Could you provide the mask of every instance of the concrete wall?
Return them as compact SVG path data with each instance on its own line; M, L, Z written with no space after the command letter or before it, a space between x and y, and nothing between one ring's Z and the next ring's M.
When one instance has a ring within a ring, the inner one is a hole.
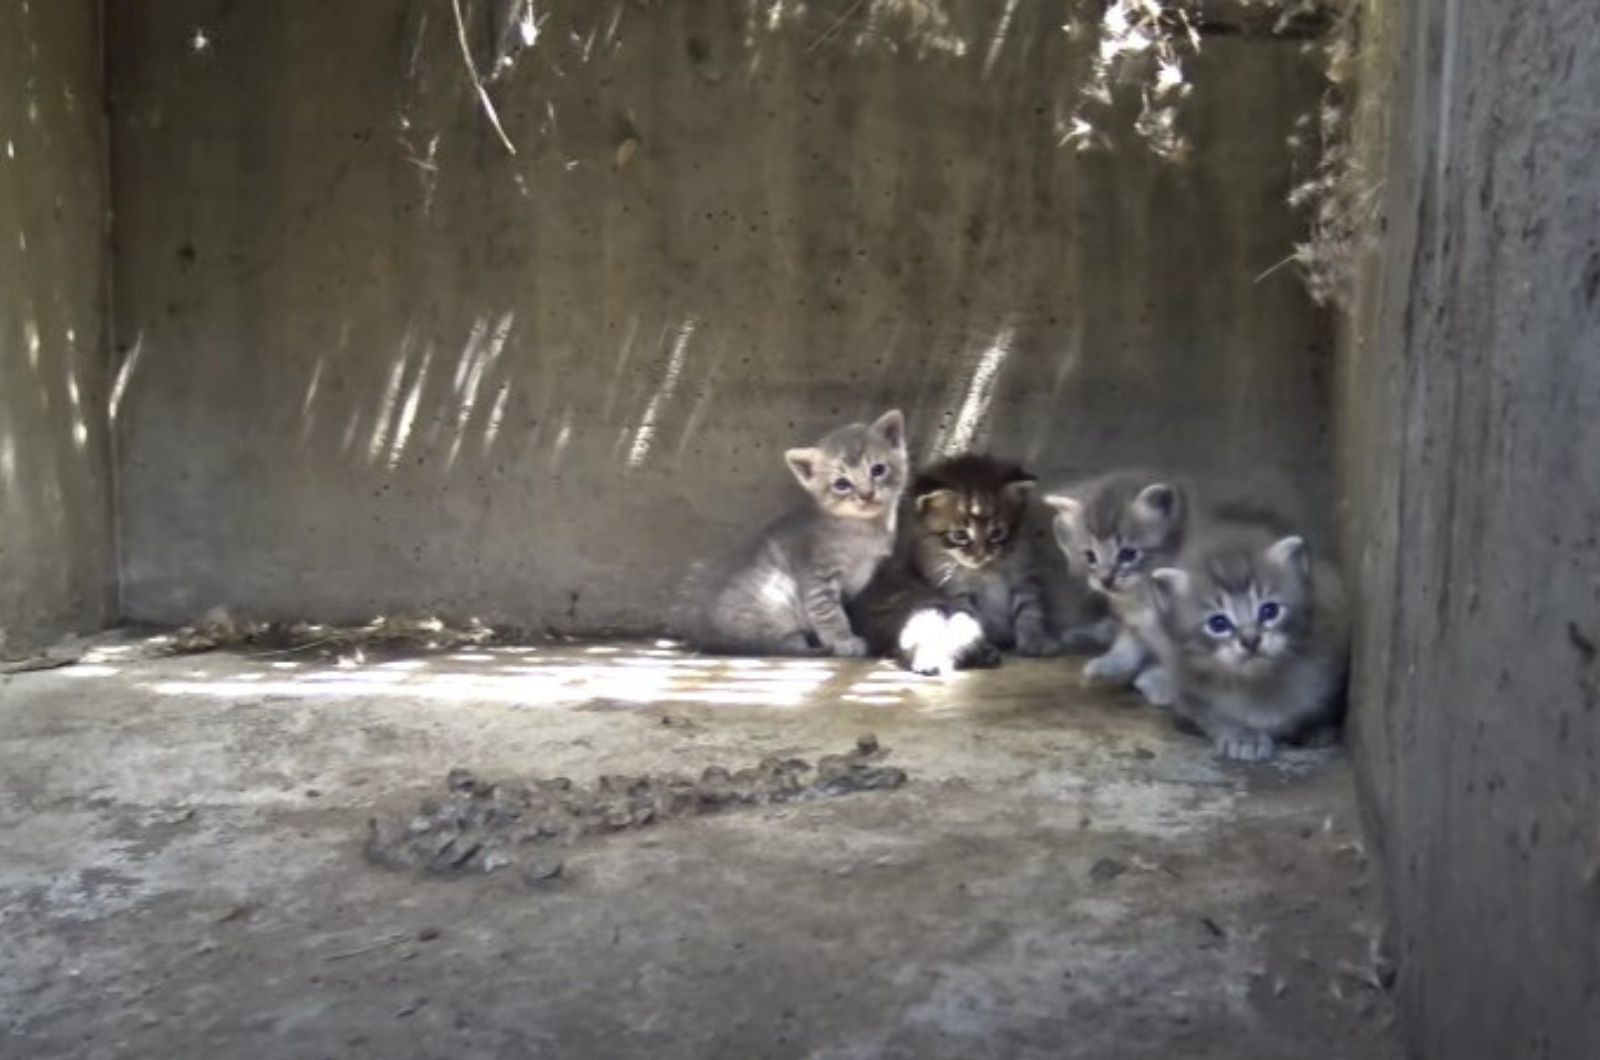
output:
M415 606L578 630L659 628L687 562L741 539L796 495L778 454L840 422L903 405L921 451L970 438L1025 459L1051 479L1136 460L1168 464L1281 497L1319 526L1331 498L1331 329L1287 270L1256 278L1288 254L1300 227L1283 204L1292 178L1285 133L1315 103L1319 72L1297 43L1233 33L1208 38L1185 121L1196 148L1189 164L1172 168L1133 145L1125 111L1108 152L1059 145L1092 51L1060 30L1076 5L1049 2L827 5L548 3L540 40L489 88L518 154L500 144L468 84L448 3L356 0L334 4L167 0L111 6L119 341L133 360L120 433L126 606L131 618L180 621L219 603L258 615L350 618ZM485 4L466 4L476 54L492 50Z
M26 652L67 632L92 632L106 623L113 613L114 596L104 331L107 279L105 144L99 31L96 0L34 0L0 5L0 657Z
M1424 0L1404 6L1368 2L1369 98L1385 98L1361 123L1365 157L1385 176L1382 242L1366 269L1342 370L1344 472L1353 503L1348 531L1363 605L1356 680L1360 755L1389 875L1405 1012L1418 1056L1451 1060L1600 1057L1600 7L1588 0L1550 0L1512 5L1486 0Z

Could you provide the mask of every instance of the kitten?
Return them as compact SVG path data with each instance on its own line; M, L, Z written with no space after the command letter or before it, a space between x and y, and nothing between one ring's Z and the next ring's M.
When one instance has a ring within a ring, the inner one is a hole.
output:
M904 417L898 410L887 412L871 425L855 423L832 431L814 447L791 449L784 455L789 468L809 496L808 501L772 523L708 608L709 635L702 638L705 650L744 654L863 656L868 646L853 631L844 609L845 601L862 590L894 546L898 504L908 474Z
M1348 621L1338 574L1329 564L1314 561L1301 536L1277 537L1259 527L1231 526L1210 530L1185 551L1178 565L1153 572L1152 593L1166 637L1163 655L1175 688L1177 713L1209 735L1222 758L1250 761L1269 759L1279 741L1296 740L1337 725L1342 713L1348 661Z
M1067 631L1062 640L1067 647L1098 647L1105 650L1085 666L1084 676L1091 683L1133 684L1147 701L1160 706L1172 703L1171 681L1154 653L1161 634L1147 578L1154 569L1172 563L1183 543L1188 521L1189 499L1184 488L1146 472L1126 471L1110 474L1044 500L1057 512L1052 529L1071 569L1085 577L1091 589L1105 597L1112 615L1093 626Z
M913 488L915 519L908 551L911 570L949 604L976 617L985 638L994 645L1029 657L1059 654L1062 645L1049 631L1034 554L1022 526L1037 479L1020 468L984 455L968 454L944 460L921 473Z

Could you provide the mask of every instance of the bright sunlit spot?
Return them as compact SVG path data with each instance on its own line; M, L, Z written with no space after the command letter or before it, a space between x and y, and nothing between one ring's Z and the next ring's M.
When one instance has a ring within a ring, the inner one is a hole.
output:
M381 698L415 702L476 702L514 707L556 707L608 700L624 705L675 703L792 707L802 704L837 675L833 666L810 660L732 660L647 654L643 648L597 645L534 664L516 649L453 653L447 660L407 659L365 665L358 662L289 674L282 659L263 670L223 676L193 670L181 679L154 682L152 689L161 694L227 699L273 697L308 700ZM854 692L871 703L899 701L881 687Z

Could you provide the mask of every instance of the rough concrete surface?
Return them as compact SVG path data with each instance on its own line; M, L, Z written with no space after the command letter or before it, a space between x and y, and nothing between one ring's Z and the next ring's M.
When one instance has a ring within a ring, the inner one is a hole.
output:
M0 4L0 658L23 654L68 632L95 632L113 616L115 583L106 405L108 390L104 333L107 276L105 139L98 4L92 0Z
M1370 97L1386 103L1365 114L1361 131L1371 173L1384 173L1382 238L1365 274L1343 363L1343 449L1351 507L1348 532L1360 603L1355 690L1361 766L1389 871L1403 1006L1417 1056L1445 1060L1585 1060L1600 1053L1600 562L1600 6L1581 0L1506 5L1480 0L1430 0L1410 5L1366 4Z
M480 649L342 665L290 655L208 655L140 661L122 644L74 668L0 680L0 1053L21 1057L389 1057L414 1056L687 1057L1025 1057L1379 1060L1396 1056L1370 945L1377 921L1346 768L1337 751L1295 752L1276 767L1222 768L1206 746L1127 698L1077 690L1077 664L1057 659L940 681L861 662L704 661L645 643ZM671 773L844 750L870 731L909 778L902 788L725 812L587 838L560 849L561 872L531 886L514 873L442 881L370 865L361 851L369 817L409 812L458 765L488 777Z
M1186 165L1158 162L1131 132L1137 89L1122 87L1106 150L1065 145L1096 44L1061 30L1075 10L1053 3L540 3L539 39L487 86L517 155L502 146L470 84L448 3L356 0L332 4L167 0L108 6L117 236L117 338L129 381L119 433L126 611L134 619L183 622L218 604L266 617L355 620L410 607L560 630L660 629L689 558L726 549L795 496L779 454L842 422L904 406L919 457L971 441L1028 461L1048 482L1130 461L1170 465L1285 504L1319 530L1331 511L1330 330L1288 268L1257 278L1289 254L1304 227L1284 203L1294 175L1285 136L1316 105L1320 68L1299 41L1217 31L1188 69L1196 87L1181 116L1194 148ZM491 4L464 2L470 47L486 75L495 51Z

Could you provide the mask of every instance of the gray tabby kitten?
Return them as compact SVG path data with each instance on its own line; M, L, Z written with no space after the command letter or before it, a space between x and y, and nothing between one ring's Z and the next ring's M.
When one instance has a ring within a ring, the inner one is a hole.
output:
M1083 674L1089 683L1131 684L1153 705L1171 705L1173 693L1169 677L1155 653L1162 635L1149 585L1149 573L1173 562L1182 546L1189 518L1189 499L1182 487L1147 472L1121 470L1044 499L1057 513L1052 529L1072 571L1083 574L1092 589L1106 599L1112 616L1101 623L1067 632L1062 641L1069 647L1098 647L1106 650L1087 664Z
M844 609L845 601L862 590L894 546L897 506L908 472L904 417L897 409L886 413L870 425L857 423L833 430L814 447L791 449L784 455L789 468L810 497L767 528L753 550L713 601L708 614L709 633L702 646L708 650L744 654L863 656L868 647L853 631Z
M1348 661L1348 622L1338 573L1325 563L1314 562L1301 536L1277 537L1259 527L1231 526L1210 531L1185 552L1179 565L1153 572L1152 591L1166 636L1163 655L1175 686L1177 715L1194 723L1212 740L1219 755L1232 760L1259 761L1271 758L1279 741L1294 741L1337 725L1342 711Z
M1036 479L1021 468L985 455L966 454L939 462L919 475L913 489L916 511L909 556L912 571L949 603L974 616L989 643L1025 656L1050 656L1061 652L1061 642L1048 632L1042 592L1032 548L1022 526Z

